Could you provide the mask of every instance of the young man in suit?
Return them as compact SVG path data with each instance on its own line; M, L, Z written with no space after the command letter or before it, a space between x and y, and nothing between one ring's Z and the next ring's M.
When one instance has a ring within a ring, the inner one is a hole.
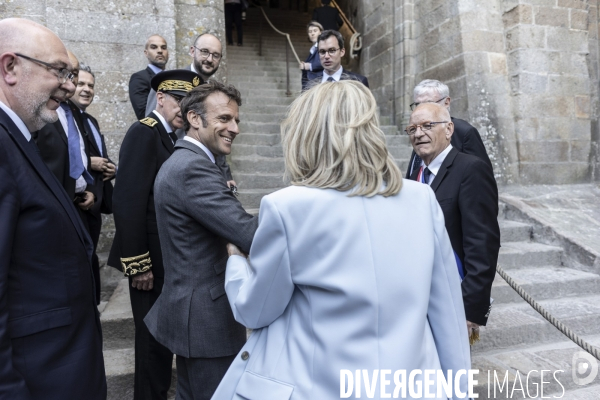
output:
M148 97L151 87L150 81L156 74L165 70L169 57L169 53L166 40L158 35L151 35L146 42L144 53L148 60L149 64L145 69L137 72L132 75L129 82L129 95L131 103L137 118L140 120L144 118L146 114L146 106Z
M96 200L89 212L85 214L94 246L94 251L92 262L96 283L96 302L100 303L100 286L99 261L96 253L102 224L102 214L112 214L112 202L113 186L111 181L114 177L116 172L116 165L108 158L104 137L101 133L99 125L96 119L85 111L94 100L95 77L90 67L80 63L78 82L75 93L71 100L80 111L84 129L87 133L86 137L90 151L90 166L89 171L94 179L94 184L91 188Z
M52 31L30 20L13 18L0 21L0 358L0 399L84 399L105 400L107 393L99 315L95 302L91 265L92 243L70 198L40 157L30 133L58 120L57 109L70 92L74 91L72 66L63 43Z
M324 69L313 82L320 83L327 82L331 82L343 80L356 80L361 82L367 87L369 87L367 78L359 74L349 71L344 70L341 64L341 61L345 53L343 36L338 31L330 30L326 30L319 35L318 42L318 51L321 64Z
M477 129L464 120L451 117L454 127L454 131L451 141L452 146L462 153L475 155L492 167L492 165L480 135ZM435 103L443 105L450 113L450 106L451 100L448 86L437 80L428 79L422 81L414 88L413 95L414 102L409 106L413 111L419 104L426 103ZM421 160L414 156L417 154L413 151L411 156L406 174L407 180L411 176L414 170L420 168L421 164Z
M122 271L129 279L130 297L135 327L135 360L134 399L166 399L171 380L173 353L154 339L142 321L162 291L164 279L163 259L156 220L154 182L157 174L164 162L172 155L176 138L174 131L183 126L180 104L182 98L193 88L203 83L200 76L188 70L170 70L156 75L151 82L152 87L157 93L157 109L130 127L122 143L119 156L119 172L114 186L113 209L116 231L109 257L108 264Z
M233 86L211 81L191 91L181 104L186 137L176 143L174 154L166 161L158 174L154 185L156 213L165 269L164 290L144 320L154 338L176 354L177 372L177 399L209 400L235 356L245 343L247 330L235 321L225 293L224 283L227 258L226 244L232 242L248 253L258 224L257 218L245 212L241 204L233 194L215 161L215 157L229 155L234 140L238 134L240 94Z
M314 9L313 13L312 20L319 22L325 30L334 30L338 31L341 26L343 25L343 21L337 8L331 7L328 5L332 2L329 0L321 0L322 7L318 7Z
M425 103L416 107L410 118L410 124L406 129L415 152L423 161L423 165L414 171L411 179L430 185L434 192L444 214L446 227L455 255L462 282L463 299L469 334L479 333L479 325L486 325L491 306L490 301L491 289L495 274L500 244L500 233L497 219L498 211L498 191L491 167L478 157L460 152L450 143L455 128L448 111L444 106L434 103Z

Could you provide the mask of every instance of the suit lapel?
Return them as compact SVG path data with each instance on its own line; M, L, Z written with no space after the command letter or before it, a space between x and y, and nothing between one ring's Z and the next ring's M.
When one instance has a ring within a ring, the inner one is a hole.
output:
M20 148L25 157L32 166L34 170L56 198L64 209L75 227L82 242L87 249L88 242L86 240L86 235L82 224L79 215L76 214L76 210L68 204L73 200L68 198L67 194L58 181L56 177L52 174L39 155L35 153L33 146L29 143L25 139L18 128L4 111L0 110L0 122L11 136L15 142Z
M174 150L174 146L172 141L169 135L165 129L161 121L159 120L157 125L159 132L161 140L163 144L169 152L171 154L172 154Z
M82 124L84 127L88 140L89 144L95 152L99 155L103 154L98 147L94 134L89 125L89 124L90 123L95 125L95 128L100 132L98 127L94 122L88 115L87 119L88 123L86 123L86 119L83 114L81 115L82 119Z
M455 158L459 151L454 148L452 148L444 160L438 172L430 186L433 190L435 192L447 174L452 165Z

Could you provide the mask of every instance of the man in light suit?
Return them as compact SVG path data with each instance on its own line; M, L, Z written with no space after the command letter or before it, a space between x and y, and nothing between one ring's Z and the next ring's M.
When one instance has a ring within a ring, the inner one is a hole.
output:
M149 64L145 69L137 72L132 75L129 82L129 97L136 116L140 120L149 114L146 110L147 99L151 89L151 79L158 73L165 70L169 57L168 47L165 39L158 35L151 35L146 42L144 53L148 60ZM154 105L150 111L154 110L155 104Z
M458 118L451 117L454 127L454 132L451 139L452 146L462 153L475 155L492 167L492 165L478 130L466 121ZM450 106L451 100L448 86L437 80L426 79L422 81L414 88L413 95L414 102L409 106L413 111L419 104L426 103L435 103L443 105L450 113ZM411 155L405 178L409 179L413 171L420 168L421 162L420 158L416 157L414 150Z
M245 343L246 329L235 321L225 293L224 283L227 258L226 243L232 242L248 253L257 225L257 218L245 212L240 203L229 188L219 168L215 164L215 157L230 154L232 143L238 134L240 94L233 86L226 86L215 81L210 82L192 90L181 103L186 137L176 143L174 153L163 165L156 178L154 187L156 214L165 270L165 280L162 293L144 320L153 336L176 355L178 377L177 388L177 399L209 400L235 356Z
M43 26L25 19L5 19L0 22L0 358L0 398L13 400L28 399L106 399L107 394L99 316L94 297L94 284L91 266L92 243L71 199L40 157L30 133L58 120L56 109L74 89L72 66L63 43L55 34Z
M423 161L423 165L414 171L411 179L430 185L434 192L444 214L446 227L455 255L462 281L462 292L469 333L478 332L480 325L486 325L491 306L490 301L491 289L495 274L500 244L500 233L497 219L498 211L498 191L491 167L479 157L462 153L451 145L454 127L447 109L443 106L435 103L425 103L416 107L410 118L410 124L406 129L415 152Z
M315 84L326 82L330 82L344 80L356 80L361 82L367 87L369 87L367 78L359 74L342 69L341 61L345 53L344 42L343 36L337 31L331 30L326 30L319 35L318 42L318 51L323 71L319 73L315 79L309 83L308 88Z

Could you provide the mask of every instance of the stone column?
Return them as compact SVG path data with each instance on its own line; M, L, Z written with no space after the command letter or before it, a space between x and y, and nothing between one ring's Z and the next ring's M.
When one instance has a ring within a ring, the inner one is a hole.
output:
M189 54L190 47L197 36L202 33L211 33L218 37L223 45L223 52L224 56L220 64L219 70L213 77L225 83L227 75L227 65L226 48L225 29L224 2L221 0L174 0L176 12L176 39L177 67L182 68L191 64L192 60Z

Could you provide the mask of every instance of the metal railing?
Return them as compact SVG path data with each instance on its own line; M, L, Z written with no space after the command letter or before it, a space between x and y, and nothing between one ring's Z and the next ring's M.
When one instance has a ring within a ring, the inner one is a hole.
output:
M289 57L289 50L290 48L299 65L301 63L300 59L297 54L293 45L289 34L281 31L274 26L268 17L262 6L260 8L263 15L266 20L273 30L277 33L281 35L285 36L286 60L286 79L287 83L286 90L286 95L291 97L292 93L290 87ZM260 19L259 36L259 56L262 56L262 29L263 21L264 20Z

